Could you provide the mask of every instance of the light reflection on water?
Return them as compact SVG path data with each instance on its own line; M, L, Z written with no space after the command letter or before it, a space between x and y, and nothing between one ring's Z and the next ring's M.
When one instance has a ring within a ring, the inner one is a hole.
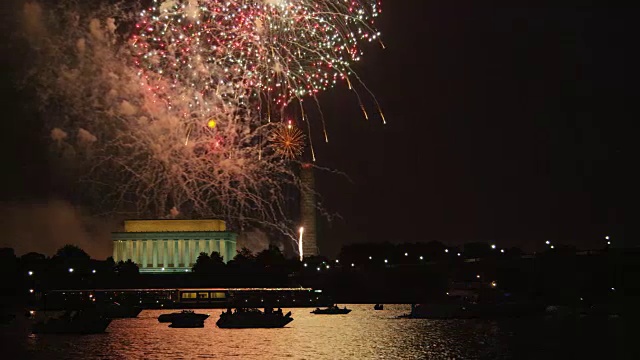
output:
M616 359L616 349L607 348L616 342L616 337L621 336L619 324L614 320L604 318L597 321L582 319L557 320L540 318L501 321L473 320L435 320L397 319L396 316L410 311L408 305L386 305L384 311L373 311L373 305L348 305L353 311L347 315L313 315L308 308L282 309L286 312L291 310L294 321L282 329L219 329L214 325L222 309L195 310L212 315L206 320L204 328L188 329L175 329L157 321L158 315L172 311L162 310L145 310L135 319L118 319L111 323L106 334L78 336L62 335L27 335L26 331L12 331L15 357L41 359L168 359L216 358L221 359L496 359L528 359L565 357L586 354L592 356L599 354Z

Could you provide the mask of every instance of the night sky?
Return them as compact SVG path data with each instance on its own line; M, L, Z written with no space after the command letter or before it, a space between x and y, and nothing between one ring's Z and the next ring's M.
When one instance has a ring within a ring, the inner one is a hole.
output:
M625 208L630 188L632 97L637 91L631 82L637 67L630 9L607 10L597 8L493 7L465 2L384 0L380 28L387 49L365 45L365 55L356 70L381 104L388 123L383 125L366 90L358 89L371 117L365 121L354 94L341 86L320 97L331 143L323 145L318 126L313 132L318 165L343 171L350 179L330 173L317 173L317 185L325 207L343 217L320 225L320 253L334 257L343 244L368 241L413 242L439 240L452 245L473 241L494 241L504 247L519 246L530 252L541 248L545 240L587 248L602 248L605 234L621 243L624 239ZM1 87L6 108L3 117L3 160L2 199L24 204L58 197L49 178L42 117L33 116L28 102L10 83L18 55L3 51ZM4 35L5 46L12 39ZM627 245L637 245L626 239Z

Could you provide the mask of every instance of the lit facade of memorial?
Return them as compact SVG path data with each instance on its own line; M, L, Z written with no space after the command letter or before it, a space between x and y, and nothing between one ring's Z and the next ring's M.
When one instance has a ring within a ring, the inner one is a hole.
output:
M232 259L236 254L236 240L237 234L227 231L225 222L221 220L125 220L124 225L124 232L112 232L113 247L113 257L115 262L130 260L139 265L140 273L186 272L191 270L198 256L202 252L210 254L214 251L220 253L225 263Z

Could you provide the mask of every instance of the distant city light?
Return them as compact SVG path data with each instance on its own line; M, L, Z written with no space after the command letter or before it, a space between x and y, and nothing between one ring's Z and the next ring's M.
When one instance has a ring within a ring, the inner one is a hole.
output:
M188 272L189 270L190 269L185 269L185 272Z
M328 265L326 265L326 268L329 269L331 267Z
M479 273L478 275L476 275L477 278L481 278L480 277Z
M612 243L609 241L607 241L607 245L610 245Z
M305 266L303 267L307 267L308 266L307 263L302 264Z
M351 267L354 267L356 265L353 263L352 262Z
M503 253L506 251L503 249L501 249L500 252Z
M545 242L548 246L550 243L550 241L548 240Z
M165 271L165 268L163 267L162 266L161 271Z
M613 291L615 291L615 288L613 287L610 289Z
M609 236L605 236L605 240L609 240L611 238Z
M95 274L96 272L95 268L94 270L93 268L92 273Z
M69 268L68 271L70 273L71 273L75 270L73 268Z
M496 245L494 244L492 244L491 247L492 249L496 249Z
M372 258L372 256L369 256L370 261Z
M420 256L419 259L422 260L425 258L422 256Z
M551 245L550 248L553 249L554 249L554 245Z
M29 292L32 293L34 292L34 289L29 289Z
M447 249L445 249L445 253L448 253L450 251Z
M28 275L31 276L33 275L33 271L28 271Z
M317 267L317 271L320 271L321 270L320 267Z
M497 285L498 284L494 281L491 282L491 287L494 287L494 289Z
M388 260L386 259L383 261L386 263L388 263Z
M457 256L461 256L461 253L457 253Z
M404 256L408 256L408 253L406 252L405 251Z
M339 263L339 260L337 259L334 261L337 263Z

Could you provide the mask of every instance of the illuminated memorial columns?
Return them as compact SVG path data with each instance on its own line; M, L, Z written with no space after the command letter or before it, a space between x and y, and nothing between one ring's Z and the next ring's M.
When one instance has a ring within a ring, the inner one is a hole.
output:
M226 263L236 255L236 233L226 231L225 222L218 220L136 220L134 221L125 221L125 232L115 232L111 234L114 244L113 257L116 262L130 260L138 264L140 272L167 272L190 271L201 251L209 254L214 251L219 252Z

